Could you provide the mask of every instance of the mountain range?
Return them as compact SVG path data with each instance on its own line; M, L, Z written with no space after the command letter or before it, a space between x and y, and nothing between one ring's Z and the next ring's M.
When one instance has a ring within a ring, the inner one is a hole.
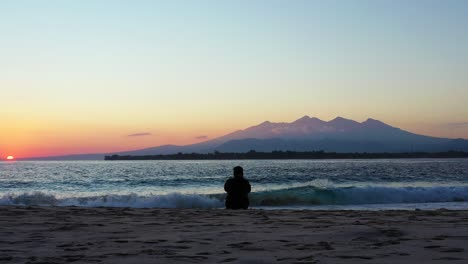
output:
M184 153L208 153L216 151L223 152L246 152L251 150L267 152L278 150L303 151L313 151L322 150L328 152L373 152L377 153L386 152L436 152L453 150L462 151L468 151L468 140L462 139L454 139L433 137L415 134L386 124L378 120L370 118L363 122L359 122L341 117L328 121L324 121L314 117L305 116L290 123L284 122L275 123L267 121L257 125L225 135L221 137L195 144L181 146L177 145L165 145L137 150L115 153L85 154L53 157L33 158L37 160L78 160L103 159L105 155L148 155Z

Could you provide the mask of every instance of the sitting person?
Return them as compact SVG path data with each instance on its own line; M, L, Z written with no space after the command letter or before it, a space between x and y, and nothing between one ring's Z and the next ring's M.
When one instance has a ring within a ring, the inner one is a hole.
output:
M251 190L251 186L248 180L243 177L243 168L237 165L234 169L234 177L229 178L225 183L224 189L227 193L227 195L225 204L227 209L247 209L249 206L249 200L248 195Z

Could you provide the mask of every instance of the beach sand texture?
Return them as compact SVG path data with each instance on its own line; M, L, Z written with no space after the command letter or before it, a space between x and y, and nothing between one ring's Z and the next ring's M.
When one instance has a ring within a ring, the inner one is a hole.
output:
M0 263L191 263L468 263L468 211L322 211L300 210L257 210L233 211L218 209L148 209L114 208L46 207L20 207L2 206L0 210Z

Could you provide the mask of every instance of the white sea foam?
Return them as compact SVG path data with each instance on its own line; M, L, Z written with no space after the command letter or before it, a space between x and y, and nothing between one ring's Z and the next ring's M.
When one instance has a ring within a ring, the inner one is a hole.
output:
M212 208L221 207L223 204L221 200L203 195L173 193L164 195L142 196L135 194L124 195L112 194L83 197L70 197L58 198L53 195L40 192L32 193L10 194L3 195L0 199L0 205L28 205L63 206L101 207L122 207L145 208Z

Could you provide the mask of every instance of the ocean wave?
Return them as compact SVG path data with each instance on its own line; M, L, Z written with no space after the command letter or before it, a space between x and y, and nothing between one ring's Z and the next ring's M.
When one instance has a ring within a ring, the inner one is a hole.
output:
M322 188L314 186L303 186L305 187L289 188L285 189L259 192L251 194L251 204L259 206L276 206L299 205L350 205L373 204L417 203L452 202L459 202L468 201L468 186L464 186L458 187L454 186L432 187L387 187L377 186L355 187L338 187Z
M414 187L416 186L398 187L368 186L360 187L330 187L302 186L287 188L254 192L250 194L251 206L285 206L342 205L384 204L409 203L461 202L468 202L468 186ZM23 205L68 206L97 207L123 207L146 208L221 208L224 204L225 194L187 194L175 193L159 195L148 195L144 196L136 194L111 194L81 197L59 197L55 195L41 192L6 194L0 195L0 205Z
M47 206L71 206L94 207L122 207L145 208L215 208L223 206L222 200L203 195L174 193L162 195L141 196L136 194L121 195L117 194L111 194L83 197L72 197L58 198L54 195L41 192L32 192L34 193L7 194L0 197L0 205L23 205L30 206L34 205Z

